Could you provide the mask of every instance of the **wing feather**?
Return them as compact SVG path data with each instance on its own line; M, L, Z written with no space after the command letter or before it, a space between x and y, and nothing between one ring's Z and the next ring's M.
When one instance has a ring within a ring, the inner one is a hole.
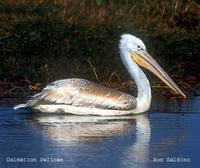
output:
M102 85L91 82L87 80L82 79L72 78L73 79L59 80L54 82L46 86L43 90L43 91L35 95L27 102L27 106L36 106L42 104L63 104L82 107L87 107L105 109L128 110L133 109L136 107L137 103L136 98L128 94L112 89Z

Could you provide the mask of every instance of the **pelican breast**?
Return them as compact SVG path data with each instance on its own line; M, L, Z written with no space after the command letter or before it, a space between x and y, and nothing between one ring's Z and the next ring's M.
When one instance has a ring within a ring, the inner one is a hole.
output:
M65 105L69 105L77 107L84 107L104 109L117 110L130 110L136 108L137 102L136 98L126 93L116 90L107 87L84 79L73 78L71 79L59 80L52 83L48 85L39 93L35 95L27 102L27 106L29 107L33 107L39 105L57 104Z

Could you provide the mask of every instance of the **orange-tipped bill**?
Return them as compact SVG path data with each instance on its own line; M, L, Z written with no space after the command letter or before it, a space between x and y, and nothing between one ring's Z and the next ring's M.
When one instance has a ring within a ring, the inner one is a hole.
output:
M175 83L168 75L159 65L148 53L148 52L144 50L139 50L141 51L134 52L132 55L133 60L138 64L143 67L146 68L152 72L164 82L172 89L178 94L182 95L185 99L186 97L186 96L181 90Z

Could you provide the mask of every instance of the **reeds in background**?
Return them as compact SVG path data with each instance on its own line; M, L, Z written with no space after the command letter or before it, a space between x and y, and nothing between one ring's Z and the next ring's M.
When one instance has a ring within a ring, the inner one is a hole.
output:
M56 79L72 77L83 77L101 82L107 81L115 74L112 80L116 81L129 79L119 59L118 49L118 42L121 34L126 33L131 33L141 38L146 44L149 51L170 74L178 77L188 75L198 76L200 73L199 67L200 59L200 6L197 1L191 0L136 0L134 1L128 0L46 0L5 0L0 2L0 81L9 85L2 89L10 88L9 83L19 83L23 86L40 83L45 84Z

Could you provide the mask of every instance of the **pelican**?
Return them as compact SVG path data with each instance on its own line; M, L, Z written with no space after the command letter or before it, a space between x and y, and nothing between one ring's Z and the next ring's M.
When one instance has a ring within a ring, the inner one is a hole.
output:
M150 108L151 100L151 90L149 82L144 72L140 69L139 65L147 69L153 73L165 83L173 90L178 94L179 94L186 98L185 94L181 90L167 74L158 64L148 53L145 45L142 40L132 35L128 34L122 34L119 44L120 54L122 60L127 70L135 82L138 90L137 94L137 98L131 95L87 80L83 79L75 78L60 80L53 82L45 87L41 92L36 94L29 99L25 104L21 104L14 107L14 109L23 108L28 108L34 111L44 112L49 113L56 113L60 112L65 113L79 115L89 115L112 116L118 116L132 114L136 114L146 112Z

